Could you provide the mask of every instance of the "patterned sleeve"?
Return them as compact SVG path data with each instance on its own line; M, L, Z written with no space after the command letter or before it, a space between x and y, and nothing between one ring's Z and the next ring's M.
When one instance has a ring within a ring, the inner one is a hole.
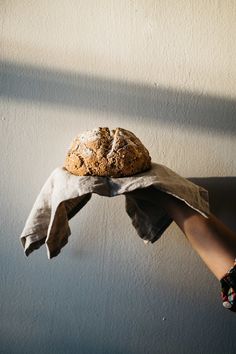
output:
M224 275L220 281L221 287L221 297L223 304L224 307L234 312L236 312L236 260L235 258L234 265L225 275Z

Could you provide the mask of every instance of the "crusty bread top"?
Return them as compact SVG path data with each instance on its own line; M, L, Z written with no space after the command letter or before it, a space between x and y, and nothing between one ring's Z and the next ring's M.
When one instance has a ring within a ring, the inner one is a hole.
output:
M71 145L66 158L64 167L73 174L82 176L86 175L107 176L115 177L130 176L143 171L147 170L151 168L151 158L148 151L137 137L131 132L121 128L117 128L113 130L109 130L107 127L103 128L100 127L95 129L87 131L78 135L74 140Z

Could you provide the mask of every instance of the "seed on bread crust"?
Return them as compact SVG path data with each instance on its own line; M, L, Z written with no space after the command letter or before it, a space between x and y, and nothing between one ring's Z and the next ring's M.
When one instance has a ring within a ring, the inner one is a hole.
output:
M120 127L110 131L107 127L102 128L100 127L95 129L87 131L77 136L73 141L68 152L65 160L64 167L71 173L75 175L82 176L88 175L99 176L122 177L134 175L134 174L145 171L151 168L151 158L148 151L137 137L131 132Z

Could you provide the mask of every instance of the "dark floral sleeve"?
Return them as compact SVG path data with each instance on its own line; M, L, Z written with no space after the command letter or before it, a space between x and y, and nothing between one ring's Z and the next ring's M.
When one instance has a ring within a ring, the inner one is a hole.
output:
M236 258L234 264L234 265L223 277L220 281L221 285L221 297L223 304L224 307L234 312L236 312Z

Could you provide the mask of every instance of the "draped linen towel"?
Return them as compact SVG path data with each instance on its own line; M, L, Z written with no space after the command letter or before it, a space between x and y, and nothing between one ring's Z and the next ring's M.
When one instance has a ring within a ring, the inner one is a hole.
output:
M145 243L154 242L160 238L160 237L173 220L167 215L164 209L145 200L141 200L136 197L131 192L137 189L152 187L172 195L181 200L207 218L209 214L209 205L208 192L203 188L182 177L164 165L152 163L152 168L146 172L140 173L130 177L114 178L110 177L88 176L75 176L62 167L56 168L49 177L43 186L36 200L28 217L22 233L20 237L26 256L36 249L45 244L47 249L47 255L49 259L58 255L62 247L66 245L69 237L71 233L69 225L69 220L83 208L90 199L93 193L103 196L112 197L123 195L125 196L125 208L138 234Z

